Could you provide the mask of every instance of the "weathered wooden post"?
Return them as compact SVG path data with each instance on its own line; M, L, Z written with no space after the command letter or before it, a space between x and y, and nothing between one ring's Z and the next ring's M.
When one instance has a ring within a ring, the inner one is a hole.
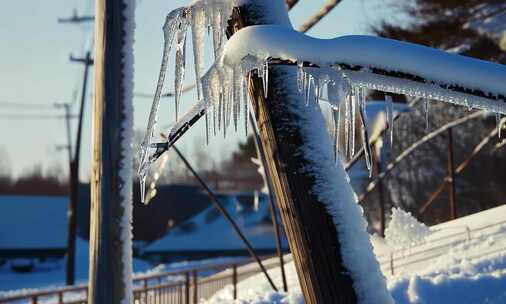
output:
M295 67L270 66L269 73L268 99L264 98L262 79L252 75L249 87L257 124L268 165L266 169L271 178L287 236L306 303L310 304L339 303L356 303L358 298L350 272L344 265L337 229L322 197L316 193L317 182L314 173L306 167L315 165L314 160L302 151L308 145L307 130L303 127L313 115L319 115L316 110L308 108L307 114L296 110L299 103L304 106L297 91L296 84L296 71ZM235 10L227 34L231 36L245 26L278 23L268 12L272 9L263 1L251 1Z
M135 0L96 0L96 47L95 70L95 98L93 108L92 169L91 184L91 216L90 249L89 294L88 304L132 303L131 274L131 219L132 205L131 198L132 176L131 141L132 133L132 115L133 31L133 13Z

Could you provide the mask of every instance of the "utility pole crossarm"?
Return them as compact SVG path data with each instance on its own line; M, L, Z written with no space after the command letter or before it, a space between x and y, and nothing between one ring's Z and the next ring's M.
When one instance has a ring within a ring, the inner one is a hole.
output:
M89 15L78 15L77 11L74 11L72 16L70 17L57 18L58 23L69 23L73 24L86 23L92 22L95 20L95 16Z
M69 59L71 62L82 63L86 65L93 65L94 63L94 61L90 56L89 52L88 52L86 57L76 57L72 54L70 54Z

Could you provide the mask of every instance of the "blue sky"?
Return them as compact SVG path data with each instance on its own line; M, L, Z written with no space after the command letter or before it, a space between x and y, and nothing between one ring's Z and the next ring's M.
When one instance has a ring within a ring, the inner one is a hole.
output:
M50 105L56 102L70 102L79 97L82 80L83 65L68 62L70 52L80 57L91 46L93 25L81 25L57 24L57 18L71 15L74 9L84 14L93 14L93 0L62 0L40 1L17 0L4 3L0 13L0 39L1 43L0 70L0 106L0 132L2 140L0 144L0 156L8 154L8 163L14 176L28 170L36 164L40 164L45 168L59 165L67 175L67 153L56 150L56 145L66 143L64 120L7 119L4 114L57 115L63 113ZM186 4L188 0L140 0L136 14L135 75L135 92L150 93L154 91L161 58L163 37L161 29L165 16L170 10ZM380 0L343 0L334 11L308 33L321 39L351 34L368 34L368 25L391 15ZM245 139L242 128L236 135L232 131L224 140L222 136L213 137L209 146L205 148L205 134L202 122L181 140L179 147L192 158L197 149L205 149L205 154L216 161L223 159L236 147L237 141ZM90 126L93 91L93 81L90 77L83 132L81 179L86 179L89 175L91 130ZM320 8L327 0L301 0L290 14L292 22L296 27ZM150 99L134 98L135 129L145 130L150 103ZM164 99L161 109L160 126L167 126L174 121L173 99ZM195 99L195 92L183 96L182 110L191 106ZM173 79L170 65L169 76L166 82L165 91L172 90ZM192 76L190 71L185 82L192 82ZM40 106L21 106L25 103L42 105ZM190 63L187 70L194 71ZM17 107L5 103L18 103Z

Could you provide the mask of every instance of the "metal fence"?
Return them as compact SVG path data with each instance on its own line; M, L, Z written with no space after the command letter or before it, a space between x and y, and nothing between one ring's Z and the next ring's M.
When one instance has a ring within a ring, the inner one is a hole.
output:
M134 290L133 295L135 304L190 304L199 303L200 300L212 297L215 293L229 285L234 298L238 297L238 283L243 280L262 272L259 266L250 259L245 259L239 262L229 263L217 263L210 265L195 267L189 267L183 270L171 271L161 273L138 276L133 279ZM87 303L88 289L87 285L81 285L41 291L29 292L17 295L0 297L0 303L19 304L23 303L42 304L76 304ZM279 267L279 261L276 257L269 259L263 259L264 266L268 269Z
M430 240L432 246L424 249L421 245L399 249L386 255L379 255L377 258L384 273L388 273L394 275L401 270L404 270L410 266L423 263L428 263L446 254L448 250L459 244L472 241L478 237L489 237L495 235L499 235L505 232L492 230L490 228L497 228L506 224L506 220L500 222L494 223L471 229L467 226L463 226L461 231ZM470 258L478 258L503 252L506 252L506 246L499 248L490 248L493 249L479 254Z

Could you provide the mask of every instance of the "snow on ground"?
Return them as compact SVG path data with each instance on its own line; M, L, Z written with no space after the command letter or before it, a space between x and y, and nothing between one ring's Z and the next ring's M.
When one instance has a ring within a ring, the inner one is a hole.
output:
M411 246L416 244L425 240L425 237L430 234L430 229L426 226L415 219L411 214L406 212L399 208L392 208L392 216L388 226L385 230L385 239L388 244L394 246Z
M421 224L412 222L415 219L402 212L397 212L396 221L391 229L403 230L412 225L418 228L410 230L419 236L414 246L403 247L399 242L394 248L377 235L371 237L375 252L381 264L383 272L387 279L388 288L397 303L506 303L506 231L506 205L431 227L428 233ZM272 291L262 273L238 283L238 294L240 299L234 303L245 303L258 304L263 303L290 304L299 304L303 301L293 262L289 262L286 267L289 289L288 293ZM232 303L232 286L228 286L203 304L213 304ZM281 275L278 267L269 271L275 282L281 282ZM390 255L394 255L394 274L391 273ZM413 242L409 238L405 244Z
M40 288L49 289L53 287L61 287L65 285L65 260L62 259L54 261L48 261L44 263L37 262L33 271L26 273L21 273L13 272L10 268L10 261L0 267L0 297L10 295L21 293ZM88 263L89 259L88 252L88 242L77 237L76 246L76 284L83 284L87 283L88 275ZM135 258L133 261L134 272L145 272L153 267L146 262Z
M238 283L238 295L240 299L236 303L253 303L258 304L262 303L291 304L299 304L303 303L303 298L300 289L295 269L293 262L288 262L285 269L287 278L288 293L282 292L274 292L262 273L258 274ZM203 304L227 304L233 302L233 287L230 285L220 291L207 301L203 301ZM281 272L279 267L268 270L268 272L278 288L282 286Z

